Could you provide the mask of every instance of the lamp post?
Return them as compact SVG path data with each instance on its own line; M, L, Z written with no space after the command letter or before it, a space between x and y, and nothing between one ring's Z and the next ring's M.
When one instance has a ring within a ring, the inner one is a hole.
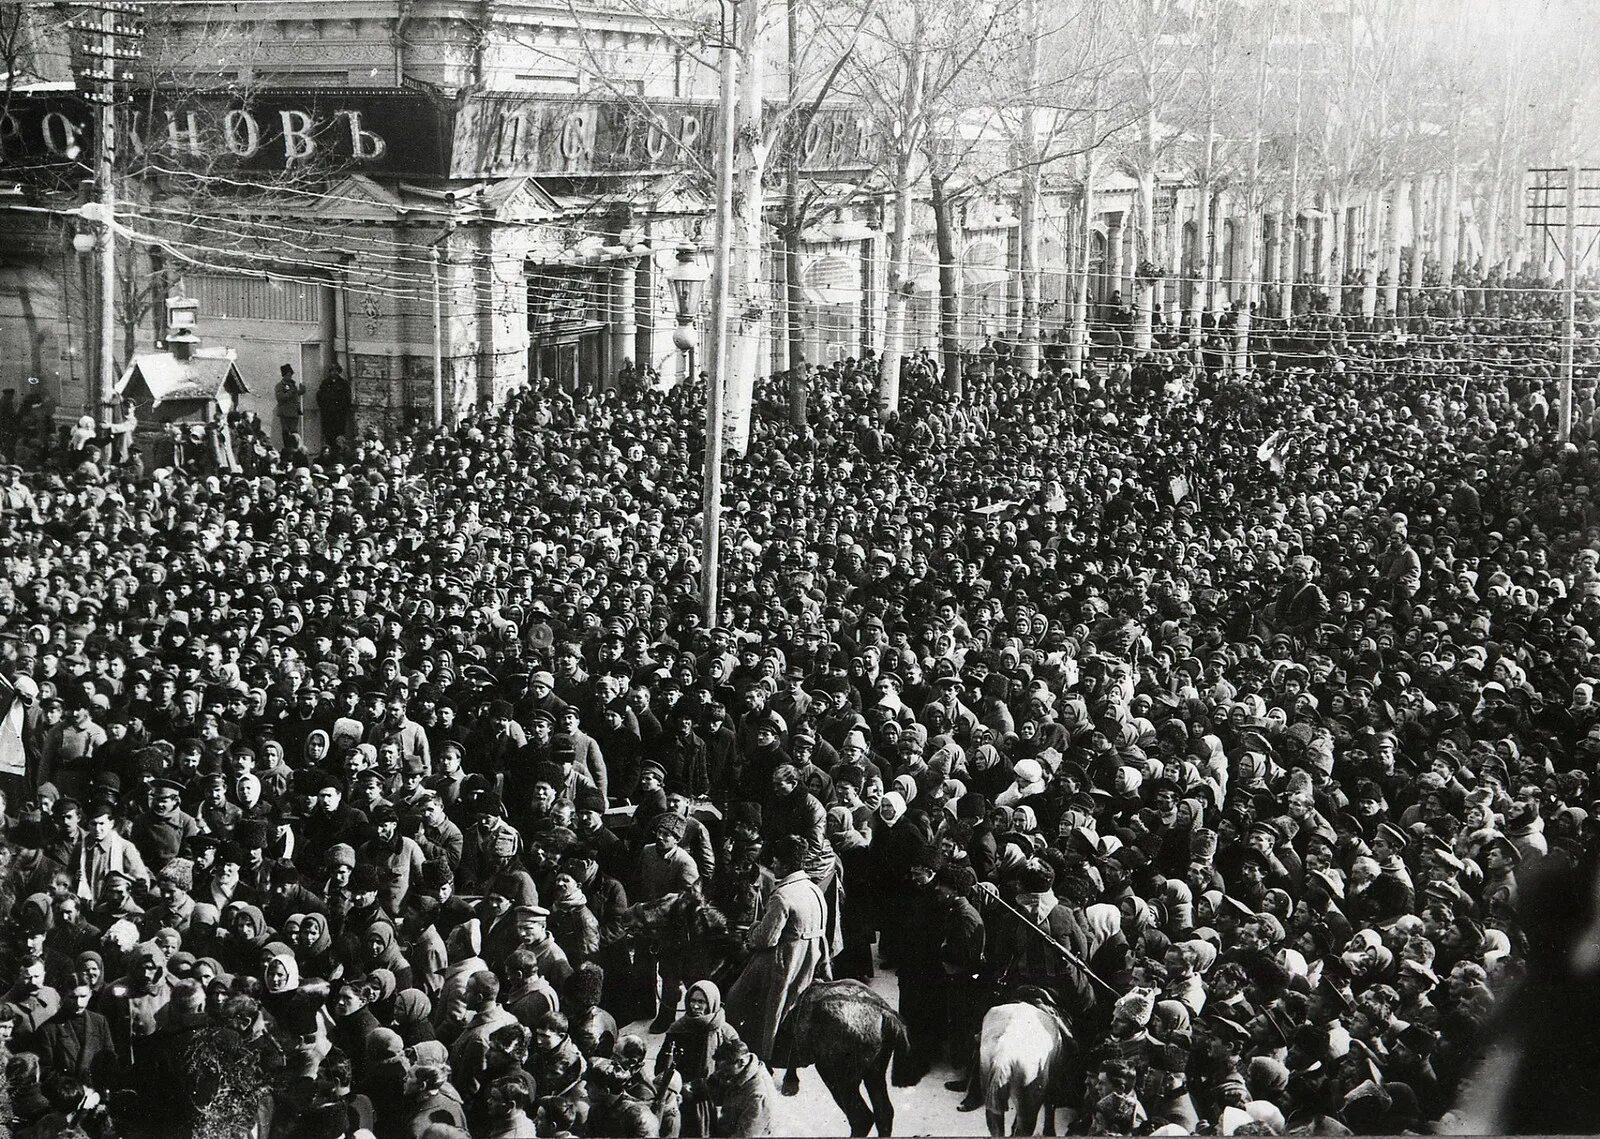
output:
M706 628L714 627L718 617L722 443L722 387L717 376L707 383L703 499L702 601ZM664 274L675 300L678 326L673 335L673 345L688 355L688 372L691 382L695 374L695 352L700 340L695 324L706 284L711 272L699 262L693 249L679 248L676 263Z

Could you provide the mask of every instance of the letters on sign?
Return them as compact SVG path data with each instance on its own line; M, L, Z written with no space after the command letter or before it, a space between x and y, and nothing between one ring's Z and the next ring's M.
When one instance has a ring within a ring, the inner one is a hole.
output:
M648 107L628 102L542 96L484 96L470 102L456 118L451 173L455 177L572 175L667 172L698 164L707 169L714 163L716 106L709 101L655 100ZM875 161L878 148L867 120L850 109L823 108L794 143L801 148L802 168L811 171L858 169ZM779 140L779 158L788 141Z
M311 92L268 91L245 102L207 94L139 96L118 111L119 156L126 169L137 174L139 159L161 159L179 165L231 165L243 170L277 172L303 169L353 167L372 171L439 176L449 168L448 141L451 111L416 93L320 91ZM0 169L15 171L78 166L92 161L96 118L93 110L72 92L14 96L0 116Z
M172 165L231 166L242 171L274 173L345 168L418 177L574 176L661 173L714 164L717 107L709 100L657 100L650 103L575 97L483 95L459 104L411 92L327 89L267 90L243 100L219 94L143 93L118 110L119 160L133 174L144 157ZM15 94L0 115L0 169L13 176L34 170L73 180L84 177L94 153L96 112L73 92ZM791 146L799 149L802 169L811 173L859 169L872 164L880 148L866 119L849 109L828 107L775 143L770 161L781 164Z

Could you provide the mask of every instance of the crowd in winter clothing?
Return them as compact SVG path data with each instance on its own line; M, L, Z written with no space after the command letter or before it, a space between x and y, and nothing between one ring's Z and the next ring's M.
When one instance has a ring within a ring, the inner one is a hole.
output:
M707 625L699 596L701 436L697 387L600 395L534 386L441 432L255 457L238 471L115 460L93 439L0 474L0 771L3 1059L13 1134L343 1136L753 1135L771 1132L777 1087L791 1079L781 1023L814 980L894 973L917 1091L985 1106L976 1055L985 1010L1022 989L1058 1014L1075 1046L1055 1107L1072 1132L1396 1133L1458 1121L1503 998L1530 970L1530 880L1589 866L1600 739L1600 444L1555 442L1550 344L1477 352L1505 316L1431 318L1368 336L1328 318L1263 339L1248 374L1194 367L1176 348L1027 377L997 353L954 394L925 355L908 360L899 411L880 418L871 357L813 371L805 429L761 402L748 455L728 459L719 619Z

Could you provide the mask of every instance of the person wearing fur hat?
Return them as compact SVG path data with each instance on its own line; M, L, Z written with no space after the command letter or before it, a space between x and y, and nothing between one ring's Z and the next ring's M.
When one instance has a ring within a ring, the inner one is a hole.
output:
M991 931L988 965L991 976L1007 978L1009 983L1035 985L1051 994L1059 1008L1072 1017L1089 1013L1094 1004L1094 992L1082 965L1090 955L1090 936L1080 909L1055 894L1057 875L1054 865L1037 857L1026 861L1013 873L1014 905L1021 917L1008 913L992 902L983 906L984 919ZM1077 959L1070 962L1040 935L1040 930Z

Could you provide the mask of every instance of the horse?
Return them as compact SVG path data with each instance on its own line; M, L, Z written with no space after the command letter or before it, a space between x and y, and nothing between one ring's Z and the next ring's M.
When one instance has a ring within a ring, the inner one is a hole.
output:
M851 1136L866 1136L875 1126L878 1136L892 1135L894 1111L887 1084L892 1059L895 1086L910 1086L905 1063L909 1055L909 1039L901 1017L886 1000L857 980L817 981L807 988L780 1025L775 1040L774 1067L800 1068L814 1064L831 1095L847 1118ZM784 1094L796 1094L798 1084L791 1079L784 1082Z
M978 1047L979 1085L984 1096L986 1121L989 1136L1004 1136L1007 1110L1015 1108L1012 1135L1032 1135L1042 1108L1044 1113L1044 1135L1055 1135L1055 1111L1063 1099L1070 1061L1076 1056L1076 1046L1069 1029L1047 995L1037 990L1021 990L1015 995L990 1009L983 1018Z

